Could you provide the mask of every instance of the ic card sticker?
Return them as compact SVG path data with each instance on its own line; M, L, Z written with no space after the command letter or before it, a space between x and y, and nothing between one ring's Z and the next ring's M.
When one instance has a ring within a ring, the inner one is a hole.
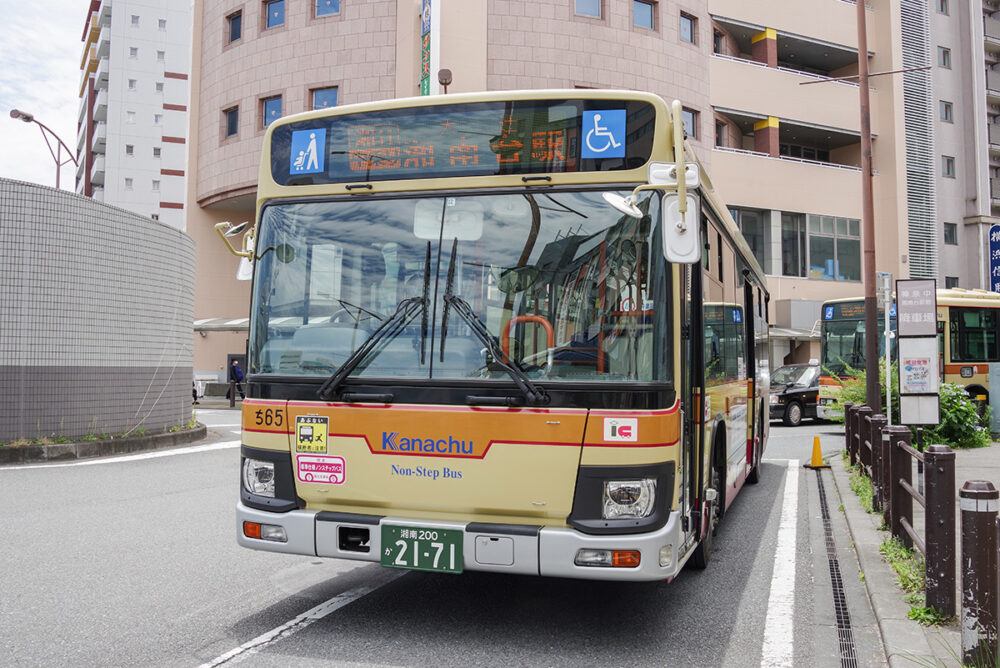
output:
M605 417L603 425L603 436L605 441L623 441L632 442L637 441L638 433L638 420L635 418L615 418Z
M346 462L342 457L332 456L298 455L297 460L297 476L300 481L307 482L323 483L339 485L344 483L346 476Z
M296 452L309 453L328 453L329 418L317 416L296 416L295 447Z

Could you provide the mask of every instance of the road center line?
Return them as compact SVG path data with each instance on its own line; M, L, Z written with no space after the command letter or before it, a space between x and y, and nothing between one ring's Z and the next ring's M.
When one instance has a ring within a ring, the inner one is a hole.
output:
M118 463L204 452L238 447L241 444L239 440L202 445L121 456L102 458L97 458L59 463L42 463L30 465L6 466L0 467L0 472L11 470L44 470L55 468L87 466Z
M792 667L794 655L794 606L796 559L796 542L799 468L799 459L788 460L774 561L774 565L766 614L762 650L761 667Z
M199 668L213 668L224 664L234 659L242 658L244 654L257 652L273 642L287 638L302 630L314 622L319 620L341 608L406 574L407 570L398 572L387 572L380 582L364 584L333 597L287 622L200 666Z

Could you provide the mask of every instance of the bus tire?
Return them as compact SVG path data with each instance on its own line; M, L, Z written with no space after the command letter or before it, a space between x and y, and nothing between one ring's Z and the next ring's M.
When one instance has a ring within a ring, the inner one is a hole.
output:
M723 470L716 461L712 466L710 484L717 492L715 501L705 504L708 514L708 524L705 533L691 557L691 564L695 569L704 570L709 564L713 543L713 538L718 529L722 516L722 510L724 506L724 498L725 492ZM713 450L713 461L718 450L718 447Z
M797 401L792 401L787 404L783 418L783 423L788 426L797 426L801 424L803 415L803 408L801 403Z

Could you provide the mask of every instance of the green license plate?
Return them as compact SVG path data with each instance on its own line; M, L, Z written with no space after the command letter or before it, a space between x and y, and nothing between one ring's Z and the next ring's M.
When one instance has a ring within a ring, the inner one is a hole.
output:
M463 569L463 532L459 530L451 530L383 525L381 529L381 565L387 567L447 573L461 573Z

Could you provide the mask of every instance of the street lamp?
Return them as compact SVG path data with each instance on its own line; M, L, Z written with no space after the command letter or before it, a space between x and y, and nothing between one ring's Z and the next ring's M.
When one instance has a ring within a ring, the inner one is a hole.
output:
M60 188L60 172L63 165L71 161L75 165L79 166L77 159L67 145L48 127L36 119L33 114L16 109L12 109L9 116L13 119L20 120L26 123L34 123L39 126L50 152L56 164L56 188ZM68 158L64 159L60 156L63 148L65 148ZM49 136L56 141L56 148L54 151Z

